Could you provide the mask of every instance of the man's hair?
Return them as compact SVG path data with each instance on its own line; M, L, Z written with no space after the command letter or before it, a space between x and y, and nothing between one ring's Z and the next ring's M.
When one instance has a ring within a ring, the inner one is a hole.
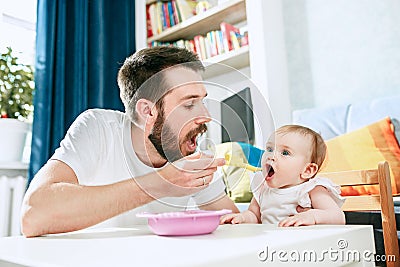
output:
M178 65L192 70L196 72L204 70L204 66L195 54L187 49L169 46L160 46L158 47L146 48L138 51L126 59L118 74L118 83L120 90L120 98L124 104L126 113L133 122L137 119L135 109L136 104L139 99L146 99L151 101L157 103L157 107L162 107L162 99L167 90L169 89L162 71L168 68Z
M311 155L311 162L317 164L318 166L318 172L321 167L325 159L326 155L327 147L321 135L318 133L309 128L299 125L286 125L281 127L276 130L276 134L295 133L297 133L306 136L310 136L311 138L311 144L312 148Z

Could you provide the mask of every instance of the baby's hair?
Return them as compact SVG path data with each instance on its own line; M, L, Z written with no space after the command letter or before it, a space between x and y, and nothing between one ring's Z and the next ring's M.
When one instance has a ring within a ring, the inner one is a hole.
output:
M311 155L311 162L317 164L318 166L318 170L320 169L325 159L326 155L327 148L325 143L321 135L311 129L304 126L298 125L286 125L281 127L276 130L276 134L296 133L311 137L312 147L313 147Z

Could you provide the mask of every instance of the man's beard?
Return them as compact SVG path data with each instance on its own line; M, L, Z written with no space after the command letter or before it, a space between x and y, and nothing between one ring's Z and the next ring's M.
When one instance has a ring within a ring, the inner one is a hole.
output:
M204 124L199 125L197 128L192 130L187 134L182 143L179 142L179 137L173 131L165 121L163 115L158 115L154 125L152 133L147 136L156 149L160 156L170 162L173 162L187 155L183 155L180 149L181 145L195 136L205 133L207 130L207 126Z

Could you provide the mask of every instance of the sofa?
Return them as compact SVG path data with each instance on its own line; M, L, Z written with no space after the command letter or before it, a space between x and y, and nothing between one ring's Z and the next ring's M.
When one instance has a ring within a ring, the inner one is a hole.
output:
M325 107L299 110L293 111L293 123L303 125L311 128L321 134L328 144L328 157L329 155L329 145L346 140L345 142L349 148L346 154L346 148L341 148L344 153L340 157L337 153L333 158L331 155L330 162L335 161L340 162L345 157L348 165L354 164L358 166L364 164L360 158L362 156L367 159L375 157L375 153L381 153L381 155L386 161L388 156L382 154L390 152L390 157L389 164L392 170L392 186L394 193L398 195L399 191L394 183L400 184L400 150L399 146L400 136L400 124L398 120L400 117L400 93L399 95L389 96L374 99L370 101L362 101L330 107ZM384 255L384 250L380 212L346 212L346 222L349 224L371 224L374 228L376 250L377 254ZM392 140L392 144L388 145L388 138L382 138L383 133L371 131L371 125L376 126L378 121L386 120L390 120L391 126ZM400 244L400 197L395 195L394 200L397 230L398 239ZM360 144L360 139L365 138L366 134L370 140L369 146L374 146L374 149L364 144ZM363 152L359 154L359 158L355 157L349 158L347 154L351 154L358 149Z
M399 95L377 98L370 101L362 101L351 104L345 104L336 106L297 110L293 112L293 123L307 126L319 132L326 141L332 138L358 129L388 116L395 119L400 119L400 93ZM400 127L397 127L395 134L400 138Z

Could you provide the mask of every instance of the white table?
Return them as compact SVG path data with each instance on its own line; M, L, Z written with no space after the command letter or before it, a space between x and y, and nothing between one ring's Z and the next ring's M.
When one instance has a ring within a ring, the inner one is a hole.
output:
M86 230L35 238L13 237L0 238L0 266L38 266L42 267L51 266L105 266L109 267L132 266L243 266L274 266L289 262L298 266L340 266L350 262L352 266L374 266L374 262L351 262L359 254L362 261L365 256L371 257L375 253L372 226L356 226L352 225L342 226L318 226L287 228L280 228L270 225L242 224L244 225L221 225L213 233L206 235L178 237L164 237L155 235L144 225L131 228L97 229ZM290 262L299 255L307 256L298 262Z

